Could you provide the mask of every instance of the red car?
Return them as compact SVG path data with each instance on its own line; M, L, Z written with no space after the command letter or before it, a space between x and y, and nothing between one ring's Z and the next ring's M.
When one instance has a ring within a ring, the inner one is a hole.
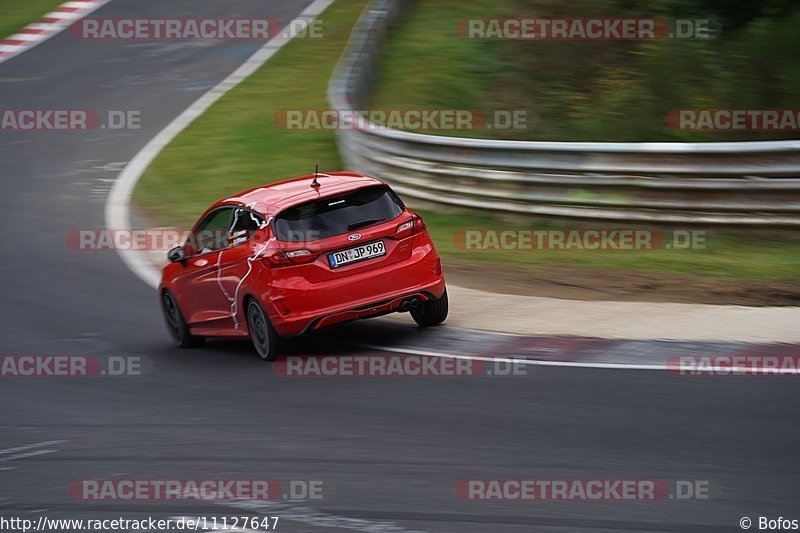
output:
M445 321L448 311L448 299L440 259L421 217L407 209L393 190L386 184L374 178L347 172L313 174L252 189L214 204L197 222L186 244L168 252L170 263L164 268L159 293L167 327L180 348L196 345L207 337L250 337L261 359L270 360L277 357L280 340L352 320L408 311L419 326L431 326Z

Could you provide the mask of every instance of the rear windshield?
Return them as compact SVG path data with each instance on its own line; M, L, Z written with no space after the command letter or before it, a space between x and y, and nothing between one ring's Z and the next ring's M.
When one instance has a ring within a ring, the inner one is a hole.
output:
M404 207L401 201L393 191L386 186L370 186L343 195L317 200L290 208L277 215L273 222L273 229L277 238L282 241L295 242L318 240L362 229L394 219L403 212Z

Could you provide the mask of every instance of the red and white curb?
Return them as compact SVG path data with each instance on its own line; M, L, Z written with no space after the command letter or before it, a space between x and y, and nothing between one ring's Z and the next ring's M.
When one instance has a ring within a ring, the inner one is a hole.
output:
M64 30L72 24L112 0L73 0L60 5L53 11L43 16L39 22L31 23L21 30L0 42L0 63L5 61L43 42Z

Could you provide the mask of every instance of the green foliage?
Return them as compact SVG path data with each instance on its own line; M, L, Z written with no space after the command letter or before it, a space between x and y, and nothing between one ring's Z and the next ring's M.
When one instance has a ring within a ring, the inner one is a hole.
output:
M512 251L491 249L483 250L463 250L463 238L458 245L454 236L469 230L563 230L568 231L580 228L597 229L597 223L577 223L531 217L518 221L509 221L489 213L480 212L465 214L417 210L423 217L440 254L448 258L504 265L513 265L534 270L544 267L564 266L599 269L611 269L693 275L715 278L736 278L762 280L800 280L797 265L800 260L800 239L796 234L768 235L725 229L705 230L705 249L662 249L628 251L612 250L561 250L541 249ZM671 242L672 228L649 228L662 234L666 242ZM649 229L644 225L620 225L619 229ZM604 224L603 228L611 230L611 226Z
M501 0L451 1L419 0L392 36L381 66L371 104L375 108L525 109L532 118L526 131L479 130L446 132L455 135L532 140L616 141L704 141L796 138L796 132L695 132L669 128L665 116L673 109L736 108L795 108L800 87L800 31L800 9L787 0L761 2L717 0L657 0L648 2L624 0ZM500 41L461 39L453 29L458 19L511 17L566 18L604 17L680 19L709 19L721 27L718 37L706 40L663 39L644 41Z
M0 0L0 13L2 13L2 17L0 17L0 38L4 38L18 31L28 24L40 20L42 16L48 13L63 2L63 0Z

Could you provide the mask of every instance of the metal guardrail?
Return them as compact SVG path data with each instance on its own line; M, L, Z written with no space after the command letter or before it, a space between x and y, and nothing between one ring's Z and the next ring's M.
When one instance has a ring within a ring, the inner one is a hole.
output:
M605 220L680 223L800 226L800 141L701 143L664 143L538 142L471 139L419 134L380 127L367 123L363 128L337 130L338 149L349 169L385 179L402 195L427 202L516 213ZM404 0L374 0L359 19L329 86L327 99L334 110L348 114L363 108L383 45L392 23L400 17Z

